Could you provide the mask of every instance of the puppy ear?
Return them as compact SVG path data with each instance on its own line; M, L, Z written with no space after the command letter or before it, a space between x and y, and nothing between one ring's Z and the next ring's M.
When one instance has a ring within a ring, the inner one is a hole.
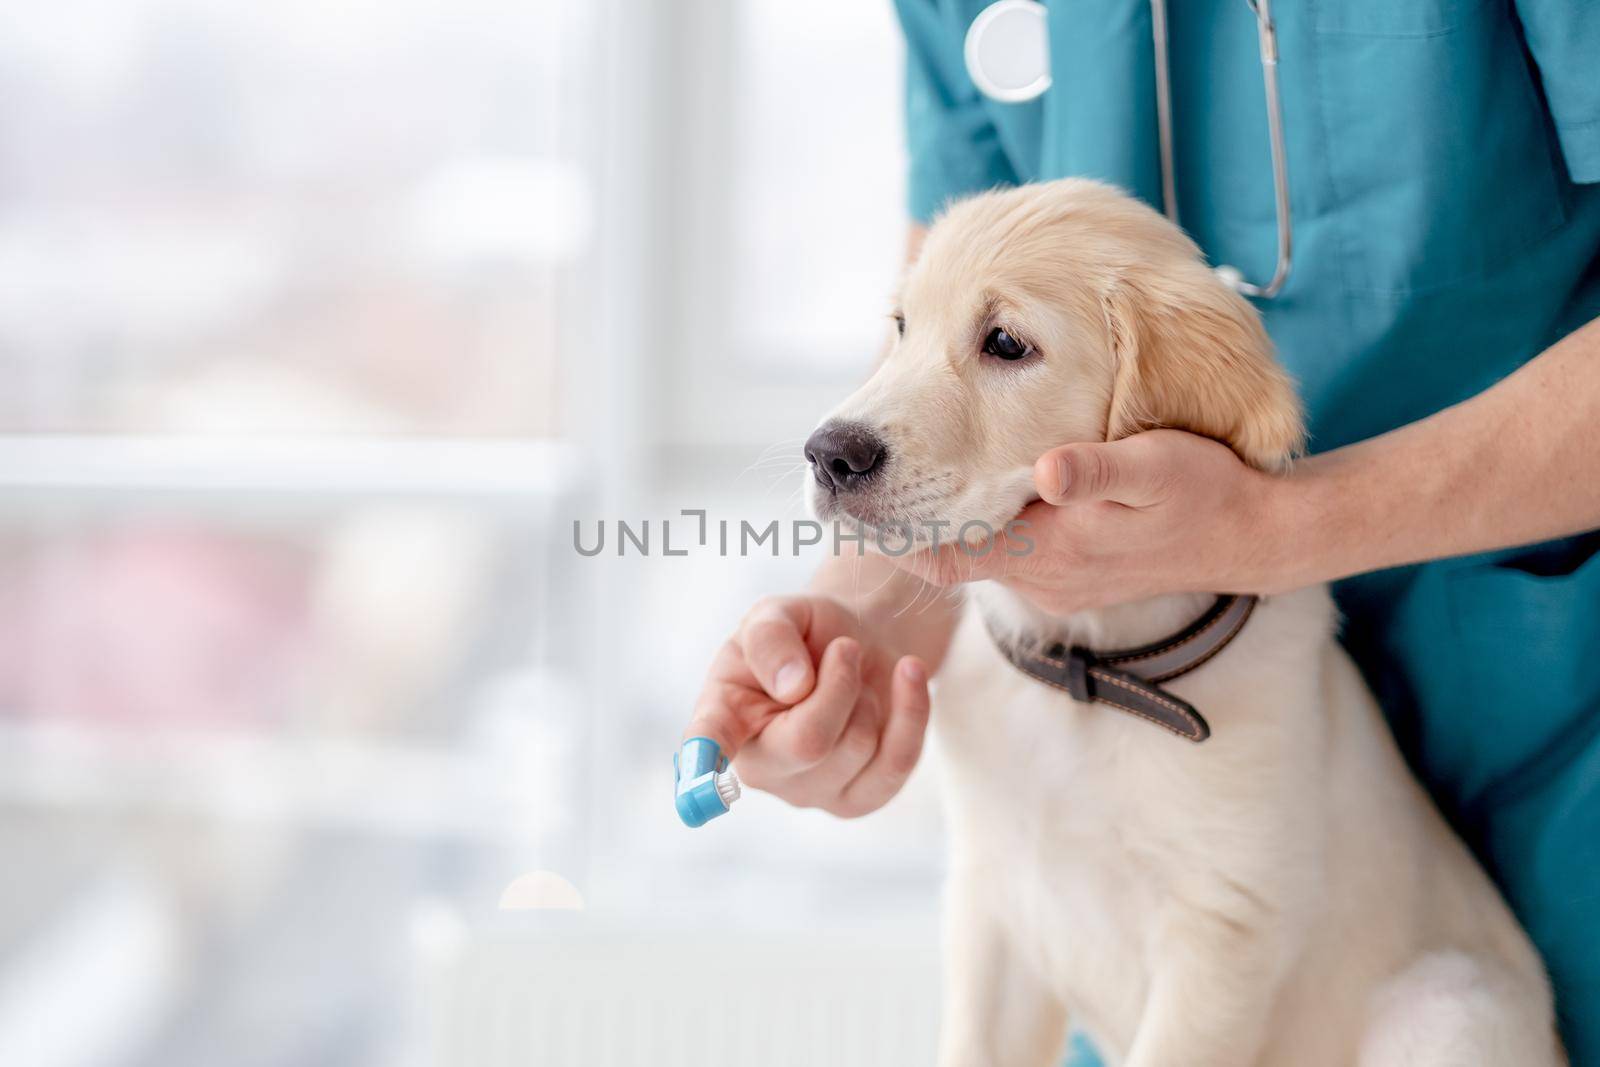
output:
M1107 432L1107 441L1159 427L1187 430L1226 443L1249 465L1263 470L1282 470L1303 449L1305 435L1301 407L1292 382L1277 362L1255 309L1199 264L1159 280L1123 277L1103 299L1116 365Z

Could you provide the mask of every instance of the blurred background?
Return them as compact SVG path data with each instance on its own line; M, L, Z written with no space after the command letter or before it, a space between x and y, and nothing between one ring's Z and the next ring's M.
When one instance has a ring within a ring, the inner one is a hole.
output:
M799 517L799 443L822 412L864 375L880 338L902 243L901 47L888 3L677 0L58 0L0 5L0 1065L7 1067L458 1067L671 1064L927 1064L934 1043L940 834L928 771L882 814L848 824L757 796L702 832L683 830L670 807L670 759L710 654L755 596L800 587L817 556L676 557L575 553L572 522L657 520L691 507L734 522Z

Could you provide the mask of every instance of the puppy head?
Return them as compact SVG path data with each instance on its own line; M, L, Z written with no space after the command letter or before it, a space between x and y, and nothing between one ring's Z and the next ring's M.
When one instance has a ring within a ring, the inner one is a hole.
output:
M1110 187L1082 180L1066 180L986 194L955 204L931 229L919 258L903 279L895 314L898 337L870 380L826 418L807 443L812 508L817 515L927 540L935 528L946 541L966 523L972 540L999 529L1033 498L1032 465L1041 454L1066 442L1111 440L1157 426L1187 430L1224 442L1250 465L1267 470L1284 467L1303 443L1303 423L1294 388L1275 360L1254 308L1215 277L1192 242L1161 215Z

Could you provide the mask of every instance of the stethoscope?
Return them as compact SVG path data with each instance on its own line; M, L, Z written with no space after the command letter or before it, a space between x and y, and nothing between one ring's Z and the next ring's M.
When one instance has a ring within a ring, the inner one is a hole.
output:
M1040 97L1051 85L1045 5L1038 0L996 0L976 17L966 35L964 52L967 70L975 86L989 98L1010 104ZM1244 0L1256 16L1265 92L1272 166L1277 236L1277 256L1273 274L1264 286L1248 282L1237 268L1225 265L1216 267L1216 274L1237 291L1251 297L1273 298L1282 290L1292 267L1292 227L1281 102L1278 79L1278 49L1269 0ZM1173 144L1166 0L1150 0L1154 45L1154 65L1159 154L1164 212L1176 224L1178 220Z

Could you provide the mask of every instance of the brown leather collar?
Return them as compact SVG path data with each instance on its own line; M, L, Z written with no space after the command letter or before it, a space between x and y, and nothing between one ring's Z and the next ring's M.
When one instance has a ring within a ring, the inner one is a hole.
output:
M1241 631L1258 601L1255 596L1223 595L1193 624L1163 639L1139 647L1098 653L1058 642L1039 650L1022 649L1002 638L990 623L990 632L998 648L1015 667L1044 684L1063 691L1082 703L1099 702L1115 706L1198 744L1210 736L1209 724L1194 707L1159 685L1194 670L1220 652Z

